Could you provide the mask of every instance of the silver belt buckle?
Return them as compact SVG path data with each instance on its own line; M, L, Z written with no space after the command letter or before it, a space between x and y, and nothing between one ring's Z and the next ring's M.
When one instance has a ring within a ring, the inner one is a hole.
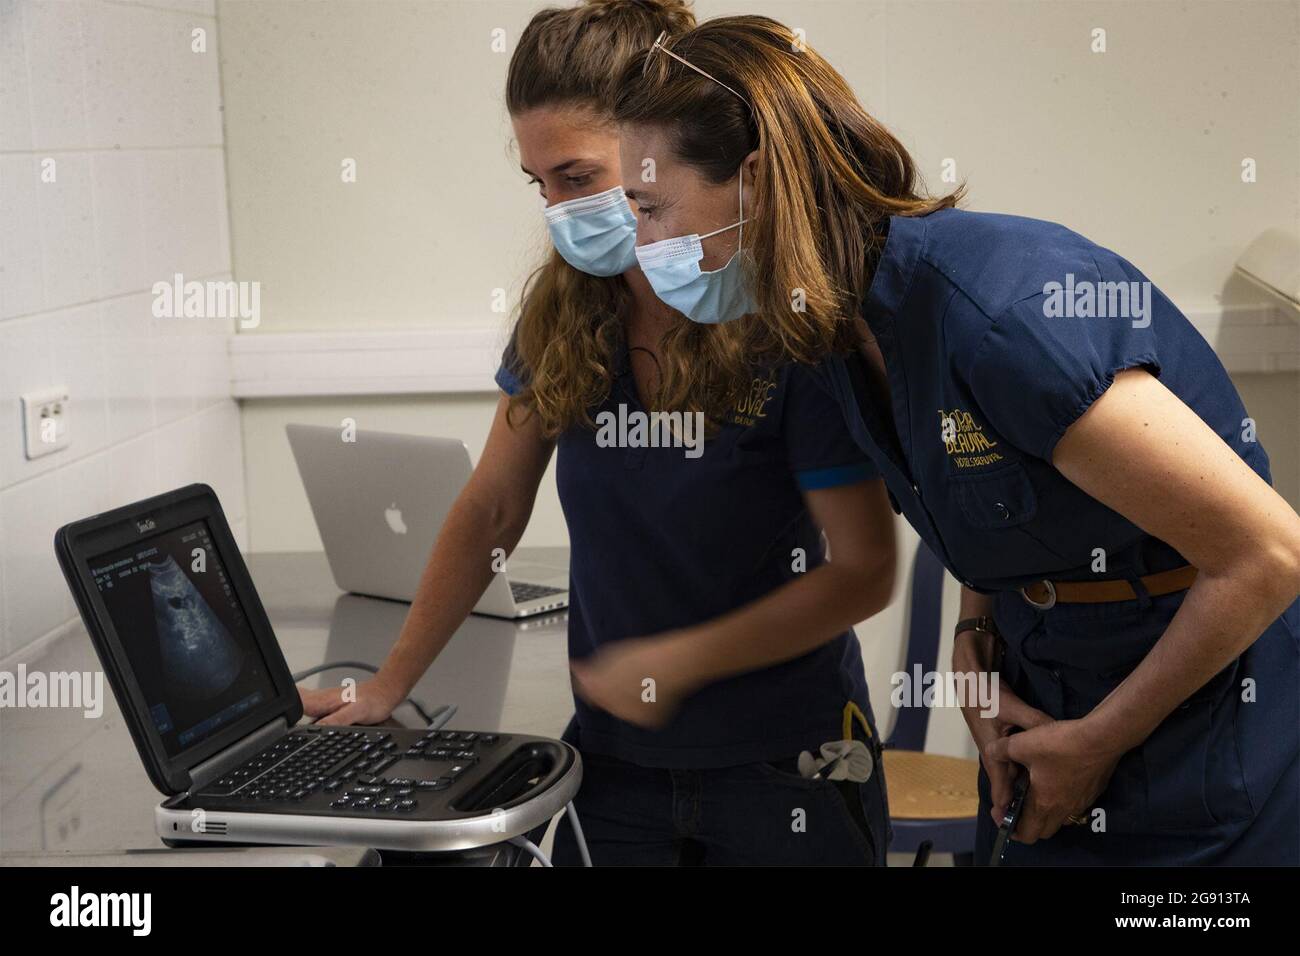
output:
M1049 580L1044 579L1041 583L1046 586L1048 593L1048 597L1046 602L1041 604L1036 602L1030 598L1023 587L1019 589L1019 593L1026 603L1037 610L1044 611L1053 608L1056 603L1056 592L1053 583Z

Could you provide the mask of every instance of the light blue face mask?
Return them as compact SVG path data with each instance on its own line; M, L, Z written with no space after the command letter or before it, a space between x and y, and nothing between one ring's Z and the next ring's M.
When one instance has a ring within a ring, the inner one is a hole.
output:
M556 204L544 209L544 215L551 238L558 252L575 269L592 275L606 277L621 274L636 265L635 240L635 217L630 208L622 186L616 186L606 191Z
M738 222L701 236L696 234L668 239L635 248L636 257L654 292L666 304L680 312L693 322L704 324L718 324L732 321L754 311L755 306L742 263L743 234L743 174L737 174L740 181L741 218ZM702 272L699 265L703 257L702 240L735 228L740 228L740 242L737 250L724 266L714 271Z

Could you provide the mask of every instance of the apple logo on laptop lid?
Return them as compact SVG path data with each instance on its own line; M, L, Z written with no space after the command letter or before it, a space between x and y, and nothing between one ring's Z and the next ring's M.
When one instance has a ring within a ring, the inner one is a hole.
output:
M403 520L401 510L394 501L384 512L384 516L387 524L392 531L397 534L407 534L407 527Z

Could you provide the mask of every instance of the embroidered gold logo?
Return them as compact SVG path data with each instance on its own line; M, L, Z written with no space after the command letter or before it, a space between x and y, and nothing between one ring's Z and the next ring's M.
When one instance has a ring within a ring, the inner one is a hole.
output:
M731 418L731 423L746 427L753 426L758 420L766 417L766 408L778 383L775 377L755 377L748 392L737 402Z
M1002 460L1001 454L995 451L997 443L984 435L981 425L977 424L969 412L959 409L948 411L941 408L938 412L940 419L941 437L947 453L959 468L968 468L986 465Z

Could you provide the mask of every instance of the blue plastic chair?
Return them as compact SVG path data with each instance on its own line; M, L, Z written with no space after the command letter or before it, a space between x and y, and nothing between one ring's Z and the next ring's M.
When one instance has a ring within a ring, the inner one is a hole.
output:
M979 761L924 753L930 710L926 707L904 707L899 710L884 752L885 777L889 796L893 837L889 852L917 853L928 842L932 852L952 853L955 865L972 865L978 811L954 791L975 793ZM909 676L919 663L924 674L937 671L945 569L924 542L919 542L913 563L906 665ZM907 817L909 806L925 806L923 812ZM929 853L918 853L918 862Z

